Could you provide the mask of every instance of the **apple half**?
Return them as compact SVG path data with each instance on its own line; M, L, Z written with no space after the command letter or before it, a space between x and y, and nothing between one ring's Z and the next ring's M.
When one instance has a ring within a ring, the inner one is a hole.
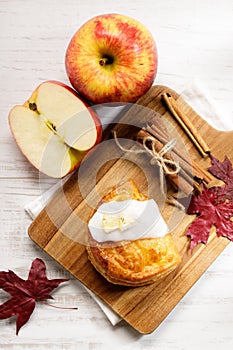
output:
M46 81L39 85L25 104L13 107L9 114L9 122L12 133L17 144L20 149L33 166L43 173L51 177L59 178L63 177L77 168L88 151L101 141L102 129L100 121L98 117L78 95L69 87L59 82L53 81Z

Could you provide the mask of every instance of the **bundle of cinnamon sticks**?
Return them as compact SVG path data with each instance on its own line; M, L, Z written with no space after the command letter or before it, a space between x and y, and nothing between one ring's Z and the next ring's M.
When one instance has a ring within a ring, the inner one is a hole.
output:
M175 147L165 155L165 158L175 161L179 164L180 170L178 174L173 174L167 176L172 183L176 190L179 188L185 195L191 194L193 190L200 192L202 182L203 183L208 184L212 179L211 174L207 171L199 166L195 161L188 159L187 154L175 145ZM168 133L160 115L155 115L149 124L139 131L136 136L136 140L142 145L145 138L153 138L153 145L158 153L162 150L165 145L170 141L170 136ZM150 145L148 142L148 148Z

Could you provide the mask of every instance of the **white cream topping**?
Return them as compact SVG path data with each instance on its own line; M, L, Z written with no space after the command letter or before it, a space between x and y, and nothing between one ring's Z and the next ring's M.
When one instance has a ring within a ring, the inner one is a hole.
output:
M102 219L102 227L105 233L109 233L117 229L119 229L121 232L127 229L135 223L135 220L132 218L127 216L123 213L119 214L121 215L103 214Z
M168 227L163 218L156 202L152 199L148 200L142 201L133 200L117 201L112 201L104 203L99 207L90 220L88 226L91 234L94 239L99 242L130 240L135 240L145 238L155 238L164 236L169 232Z

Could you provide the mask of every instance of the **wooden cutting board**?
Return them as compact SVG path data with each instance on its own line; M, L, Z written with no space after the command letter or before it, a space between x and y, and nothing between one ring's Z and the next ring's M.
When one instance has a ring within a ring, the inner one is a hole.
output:
M125 153L120 150L112 139L112 129L116 130L118 138L133 138L136 127L132 127L131 123L139 127L144 126L153 116L156 112L162 115L163 119L178 136L191 159L195 160L206 170L210 165L210 158L202 158L196 149L184 133L175 123L161 102L161 94L168 91L177 101L179 105L188 116L194 125L207 142L213 155L222 161L226 154L233 163L233 148L229 147L233 139L233 132L221 132L214 129L203 120L176 92L165 86L155 86L135 104L131 106L117 117L117 123L108 127L105 132L102 144L94 150L81 168L73 174L61 189L54 196L50 202L29 227L29 237L73 275L103 300L128 323L140 333L147 334L155 330L158 326L228 244L230 242L225 238L217 238L213 231L206 246L199 244L191 253L189 249L190 242L184 233L194 217L186 215L182 210L165 203L159 189L159 182L158 169L149 164L148 157ZM88 259L85 247L85 238L87 230L87 221L97 203L110 187L127 178L133 178L141 191L157 200L165 218L169 223L174 238L183 260L177 270L161 282L143 287L131 288L114 285L108 282L93 268ZM134 149L134 144L128 143L126 147Z

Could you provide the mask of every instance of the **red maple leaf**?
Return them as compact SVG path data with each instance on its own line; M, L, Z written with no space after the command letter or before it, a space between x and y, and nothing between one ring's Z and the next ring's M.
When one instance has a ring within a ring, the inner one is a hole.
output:
M217 237L221 236L226 237L232 241L233 241L233 221L230 220L233 216L233 202L227 201L218 201L222 194L220 193L224 191L224 187L216 187L208 188L204 187L201 194L192 196L191 202L187 212L189 214L196 214L198 215L195 219L190 225L186 233L187 236L191 238L191 242L190 249L192 250L198 243L202 243L206 244L208 240L210 233L210 229L215 225Z
M5 319L13 316L17 316L16 329L16 335L22 326L27 323L35 307L36 301L41 301L45 299L53 299L50 293L61 283L67 281L67 279L56 279L48 280L46 276L46 267L43 261L37 258L33 262L27 280L24 280L17 276L13 271L9 270L8 272L0 271L0 287L12 296L12 297L0 306L0 319Z
M232 201L233 199L233 168L231 163L228 157L226 156L223 162L220 161L212 155L211 154L211 159L212 165L208 170L216 177L224 182L225 182L226 186L225 187L224 198Z

